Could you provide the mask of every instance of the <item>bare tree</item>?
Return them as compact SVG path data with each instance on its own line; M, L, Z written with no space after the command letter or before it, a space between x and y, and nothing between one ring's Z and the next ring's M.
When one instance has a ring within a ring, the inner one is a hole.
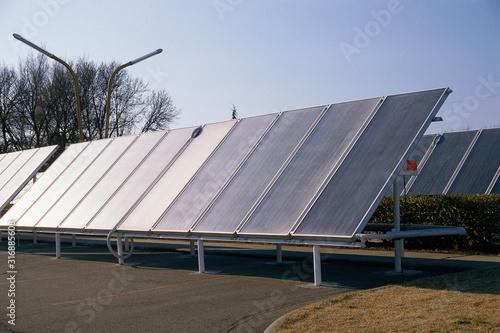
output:
M66 69L61 64L50 62L42 55L35 56L31 55L25 59L21 59L17 70L0 64L0 151L4 152L55 144L62 146L66 144L79 141L78 125L76 115L76 105L73 82ZM115 136L166 129L181 114L166 91L149 91L147 86L142 80L132 77L125 71L121 71L115 77L113 82L110 106L110 136ZM102 139L104 134L105 111L108 79L113 71L119 65L115 62L97 64L81 57L76 63L70 65L75 69L78 80L82 113L82 123L85 140Z

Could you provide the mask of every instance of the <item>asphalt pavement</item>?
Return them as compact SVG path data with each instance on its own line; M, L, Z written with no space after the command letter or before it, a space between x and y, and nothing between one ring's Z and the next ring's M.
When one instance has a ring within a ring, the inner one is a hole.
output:
M148 241L136 243L134 254L121 266L109 252L103 240L78 239L76 248L71 246L71 239L65 238L62 247L62 259L55 259L55 245L51 238L39 237L36 245L30 237L24 236L15 248L15 273L10 272L6 238L0 243L3 280L0 284L0 306L6 314L1 316L0 325L3 331L9 332L262 332L274 321L285 314L309 304L354 290L363 290L414 279L476 268L500 266L500 258L496 256L475 256L417 252L406 252L404 261L405 275L393 274L394 256L393 251L380 251L322 247L322 274L323 286L313 286L312 247L283 246L283 262L277 264L274 245L206 242L205 247L206 273L199 274L197 258L190 255L189 243L185 241L152 242ZM15 321L8 316L12 299L15 303Z

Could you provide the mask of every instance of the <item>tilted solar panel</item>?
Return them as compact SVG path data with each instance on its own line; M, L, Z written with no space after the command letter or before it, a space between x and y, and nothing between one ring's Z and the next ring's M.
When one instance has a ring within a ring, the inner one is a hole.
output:
M303 220L292 235L342 237L352 237L362 230L406 161L440 107L447 95L446 88L428 91L388 96L348 155Z
M193 231L195 233L233 233L253 205L271 182L273 178L305 137L324 110L324 106L314 108L283 112L280 117L256 148L252 154L231 181L227 185Z
M223 140L233 128L236 122L232 120L224 122L205 125L200 135L192 140L185 150L181 153L169 169L158 178L136 204L132 211L123 218L118 230L126 230L149 231L177 196L196 174Z
M455 194L465 193L466 194L485 194L487 189L500 165L500 128L494 129L483 129L466 160L450 188L448 193Z
M0 175L0 210L3 210L16 196L31 179L35 176L38 171L56 151L58 147L56 146L45 147L37 148L14 153L3 154L1 161L6 163L2 165L2 171Z
M417 144L449 92L447 88L368 99L209 124L203 126L201 135L193 136L195 127L109 139L71 145L51 166L46 173L33 187L0 221L5 226L5 217L17 220L17 227L103 234L115 228L121 233L156 237L163 235L184 237L222 235L228 238L243 237L249 240L265 237L283 240L294 239L319 239L352 241L352 237L362 229Z
M141 164L148 155L159 143L165 136L167 132L163 131L157 132L145 133L138 136L138 137L108 171L108 176L101 179L72 210L58 227L65 229L83 229L102 207L111 199L113 195L125 182Z
M105 203L98 203L102 207L87 223L84 228L94 230L111 230L127 213L143 195L159 176L172 164L176 157L189 143L194 127L175 130L170 131L153 150L149 153L147 157L133 172Z
M425 165L408 192L409 195L432 194L443 194L445 188L466 152L469 148L478 131L467 131L463 132L444 133L440 139Z
M221 145L210 158L193 180L182 193L171 207L153 229L156 231L176 231L187 232L203 211L226 183L252 150L276 119L276 114L241 119ZM259 162L266 166L270 161L264 160ZM244 192L252 188L246 187Z
M379 98L336 104L332 105L276 181L262 199L260 203L240 231L243 234L266 234L287 235L304 210L328 176L342 161L355 140L360 134L380 104L381 98Z
M126 150L138 136L122 136L124 137L114 138L84 171L79 175L77 180L64 193L47 211L36 225L37 228L56 228L63 220L78 204L96 184L102 177L106 175L108 170L115 162Z
M16 225L19 227L33 227L37 225L40 220L47 212L66 192L93 161L105 148L112 140L100 140L98 141L93 141L86 145L84 149L76 157L57 177L45 190L22 215L18 217ZM29 192L33 191L35 187L38 189L37 182ZM19 200L21 201L12 208L14 208L24 200ZM47 176L44 174L43 179Z

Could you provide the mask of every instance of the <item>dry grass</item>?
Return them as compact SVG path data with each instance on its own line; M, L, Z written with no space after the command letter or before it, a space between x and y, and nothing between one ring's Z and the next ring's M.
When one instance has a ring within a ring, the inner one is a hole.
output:
M286 318L276 331L280 333L289 332L500 332L500 267L499 268L481 269L430 278L425 278L401 285L388 286L360 292L355 292L317 303L297 311Z

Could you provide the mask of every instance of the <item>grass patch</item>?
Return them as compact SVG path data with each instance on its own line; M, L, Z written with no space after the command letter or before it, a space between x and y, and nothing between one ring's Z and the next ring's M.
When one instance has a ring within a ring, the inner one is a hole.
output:
M500 332L500 268L481 269L417 280L400 285L387 286L364 291L350 293L314 304L295 312L284 320L276 332L282 333L289 332L445 332Z

